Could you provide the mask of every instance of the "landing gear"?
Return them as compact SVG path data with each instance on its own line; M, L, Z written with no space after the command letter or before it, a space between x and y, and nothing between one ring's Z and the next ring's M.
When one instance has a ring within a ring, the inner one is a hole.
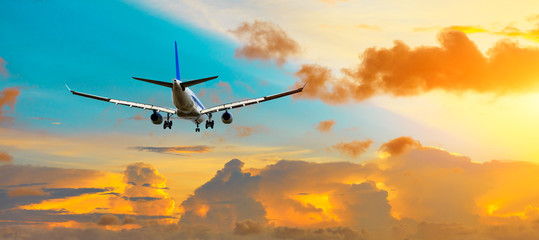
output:
M211 119L212 116L211 113L207 116L209 116L209 120L206 121L205 127L206 129L210 128L213 129L214 127L214 121L212 120Z
M168 127L170 130L173 124L171 119L170 121L170 115L172 114L168 113L167 114L167 120L164 121L163 125L163 129L166 129Z
M197 121L196 125L197 123L197 126L195 130L195 132L200 132L199 124Z

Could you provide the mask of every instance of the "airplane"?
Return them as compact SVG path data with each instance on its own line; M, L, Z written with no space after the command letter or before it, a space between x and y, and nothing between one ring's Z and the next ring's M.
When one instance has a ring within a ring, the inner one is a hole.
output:
M72 94L93 99L131 107L140 108L146 110L151 110L154 112L150 115L150 119L153 124L159 125L163 123L163 129L170 128L171 130L172 124L171 116L175 114L180 118L192 121L196 124L195 132L200 132L200 124L205 121L205 127L213 129L214 125L214 120L212 120L212 114L221 111L226 111L222 114L221 119L224 124L231 124L233 120L233 116L228 110L236 108L248 106L302 92L305 86L292 90L262 97L250 99L229 103L222 104L206 109L195 93L188 88L190 87L211 80L218 78L218 76L215 76L188 81L184 81L180 76L178 57L177 43L175 42L176 77L171 82L167 82L135 77L133 79L150 83L170 88L172 91L172 101L175 108L164 107L141 103L127 101L114 99L71 90L66 84L67 88ZM160 112L166 113L166 120L163 121L163 117ZM206 115L208 118L206 121Z

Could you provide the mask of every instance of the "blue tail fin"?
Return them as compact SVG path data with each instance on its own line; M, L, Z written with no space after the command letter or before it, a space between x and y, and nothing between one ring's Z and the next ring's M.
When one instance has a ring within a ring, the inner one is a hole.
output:
M179 68L178 55L177 44L175 40L175 55L176 71L176 79L179 80L180 80L180 73Z

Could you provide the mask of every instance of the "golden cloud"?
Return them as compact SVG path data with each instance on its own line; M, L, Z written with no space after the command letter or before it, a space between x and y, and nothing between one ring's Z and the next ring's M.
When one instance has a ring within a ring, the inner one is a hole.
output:
M444 30L439 33L438 40L441 46L423 46L411 48L402 41L395 41L392 48L369 48L361 54L361 62L356 68L342 69L344 77L340 79L335 78L329 68L317 65L304 65L294 74L302 80L296 82L295 87L303 86L307 81L309 86L304 89L303 94L292 96L296 98L316 98L331 104L339 104L354 101L362 101L376 95L385 94L396 96L412 96L438 89L453 92L473 91L481 93L487 92L501 94L535 91L538 87L539 69L532 63L539 62L539 49L530 47L521 47L517 43L506 40L499 41L496 45L490 48L486 57L462 31Z

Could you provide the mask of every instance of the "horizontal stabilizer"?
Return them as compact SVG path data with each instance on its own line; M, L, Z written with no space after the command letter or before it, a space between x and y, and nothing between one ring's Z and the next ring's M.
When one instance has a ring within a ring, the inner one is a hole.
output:
M204 83L204 82L218 78L218 76L214 76L212 77L204 78L200 79L192 80L180 83L183 89L186 89L184 88L189 87L197 84Z
M132 78L138 80L143 81L154 84L167 87L172 88L172 83L170 82L166 82L154 80L147 79L135 77Z

